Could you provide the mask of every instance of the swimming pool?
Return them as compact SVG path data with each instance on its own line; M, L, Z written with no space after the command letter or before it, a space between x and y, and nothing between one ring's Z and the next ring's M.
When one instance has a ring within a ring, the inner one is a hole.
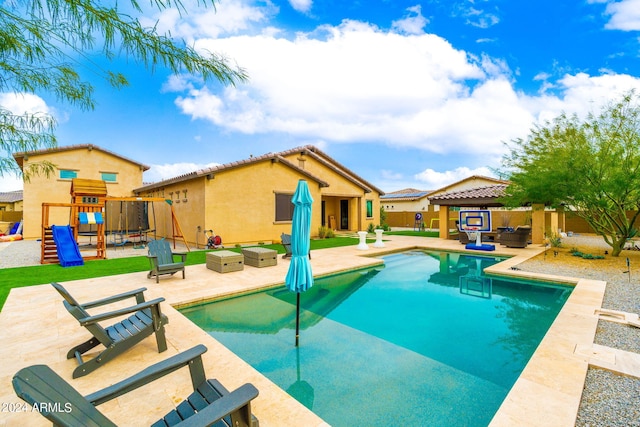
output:
M571 292L570 286L483 276L482 271L502 258L429 251L410 251L384 257L384 267L355 271L319 279L302 297L300 347L294 347L295 295L283 287L183 309L181 312L333 426L406 424L419 425L458 425L481 426L488 424Z

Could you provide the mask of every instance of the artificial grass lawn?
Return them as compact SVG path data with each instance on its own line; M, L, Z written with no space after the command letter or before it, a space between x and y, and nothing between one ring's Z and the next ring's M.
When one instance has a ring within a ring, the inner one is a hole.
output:
M5 302L11 288L13 288L45 284L53 282L62 282L137 272L149 271L149 262L146 256L137 256L133 257L86 261L84 266L63 268L58 264L49 264L34 266L1 269L0 278L0 312ZM334 247L356 245L359 239L340 237L321 240L311 240L311 250L315 250ZM187 257L185 265L206 264L206 253L211 251L192 251ZM284 253L284 247L278 243L271 245L262 245L266 248L277 250L279 254ZM241 248L232 247L224 249L241 253Z

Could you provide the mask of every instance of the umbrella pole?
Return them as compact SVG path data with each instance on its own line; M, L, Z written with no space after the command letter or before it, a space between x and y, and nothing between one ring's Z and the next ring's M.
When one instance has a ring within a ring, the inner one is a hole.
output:
M297 299L296 320L296 327L295 342L295 346L298 347L299 341L299 337L300 309L300 294L301 293L297 292Z

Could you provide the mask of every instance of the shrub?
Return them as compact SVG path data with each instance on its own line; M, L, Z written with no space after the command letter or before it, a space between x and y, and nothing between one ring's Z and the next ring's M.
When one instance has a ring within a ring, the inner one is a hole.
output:
M572 253L574 257L575 256L580 257L584 259L604 259L605 257L601 255L595 255L587 253L583 253L578 251Z
M318 235L320 239L322 239L326 238L328 230L326 226L323 226L319 227Z
M335 236L335 234L333 230L329 229L328 229L326 233L326 238L334 238Z
M373 223L369 223L367 230L368 233L374 233L374 231L376 227L374 227Z
M562 241L560 235L553 233L548 238L549 243L551 247L561 247Z

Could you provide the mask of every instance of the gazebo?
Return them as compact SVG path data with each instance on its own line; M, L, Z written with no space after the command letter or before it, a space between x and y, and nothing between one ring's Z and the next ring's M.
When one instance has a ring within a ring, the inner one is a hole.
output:
M451 214L450 207L486 209L492 207L503 207L504 205L499 200L505 193L509 183L479 187L465 190L443 193L429 197L430 203L441 207L439 210L439 232L440 238L448 239L450 236L450 231L448 226ZM531 223L532 221L532 244L543 244L546 227L545 212L544 205L540 204L535 204L531 206L532 210ZM550 219L549 228L552 230L565 229L565 218L564 211L558 210L550 213Z

